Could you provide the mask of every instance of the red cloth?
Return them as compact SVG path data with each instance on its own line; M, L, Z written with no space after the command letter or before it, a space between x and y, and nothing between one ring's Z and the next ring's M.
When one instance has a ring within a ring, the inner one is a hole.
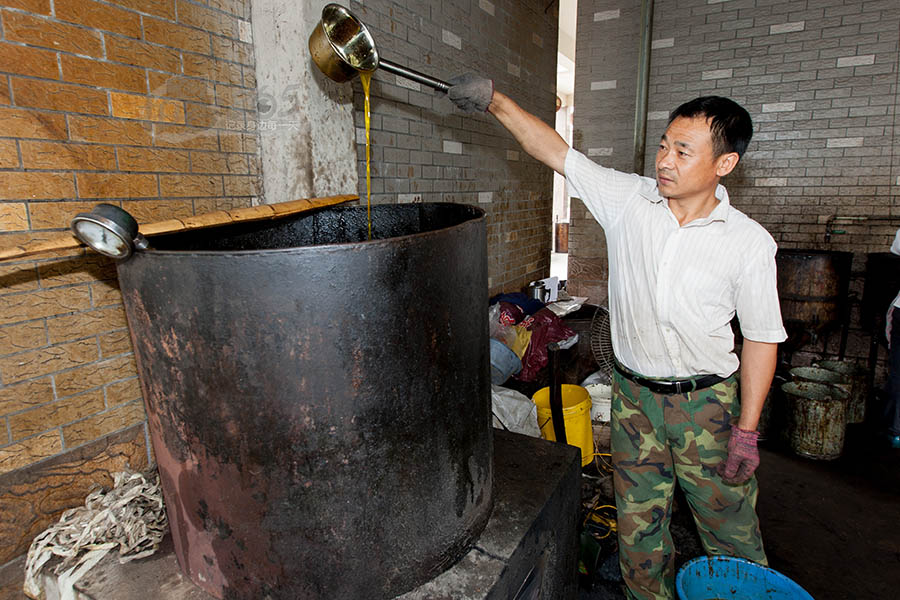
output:
M548 363L548 351L547 346L552 343L567 339L575 335L574 331L567 327L559 317L549 309L544 308L522 321L520 325L524 326L533 333L528 347L522 359L522 370L514 378L524 382L530 382L536 380L538 372Z

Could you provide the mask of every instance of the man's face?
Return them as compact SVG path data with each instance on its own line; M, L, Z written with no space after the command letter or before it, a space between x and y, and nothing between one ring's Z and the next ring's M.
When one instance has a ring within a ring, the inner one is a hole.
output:
M702 116L692 118L678 117L668 127L660 142L656 158L656 175L660 194L667 198L677 200L689 200L696 197L705 197L714 192L718 179L732 169L722 172L722 159L736 154L725 154L717 158L713 156L712 137L707 117Z

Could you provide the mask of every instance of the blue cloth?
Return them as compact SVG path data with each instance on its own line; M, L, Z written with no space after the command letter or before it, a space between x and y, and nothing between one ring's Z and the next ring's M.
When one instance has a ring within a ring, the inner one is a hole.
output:
M529 297L523 293L518 292L512 293L499 294L491 298L489 304L492 305L501 301L510 303L521 307L525 315L531 315L545 307L544 303L540 301Z

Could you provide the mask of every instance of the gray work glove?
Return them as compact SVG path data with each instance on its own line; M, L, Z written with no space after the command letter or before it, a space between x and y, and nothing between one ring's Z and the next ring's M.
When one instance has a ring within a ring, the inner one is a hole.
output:
M486 112L491 102L493 94L493 81L472 73L467 73L453 78L448 82L451 86L448 91L448 97L458 108L467 113L480 112Z

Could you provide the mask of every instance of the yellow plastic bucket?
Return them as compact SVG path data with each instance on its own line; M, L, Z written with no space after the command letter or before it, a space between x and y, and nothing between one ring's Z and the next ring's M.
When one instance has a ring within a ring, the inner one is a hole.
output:
M594 448L593 443L593 433L591 423L591 396L583 386L563 384L561 393L567 444L581 448L582 457L582 466L588 465L593 459ZM549 398L550 394L548 386L537 391L532 398L537 407L537 417L542 436L545 440L556 441L552 420Z

